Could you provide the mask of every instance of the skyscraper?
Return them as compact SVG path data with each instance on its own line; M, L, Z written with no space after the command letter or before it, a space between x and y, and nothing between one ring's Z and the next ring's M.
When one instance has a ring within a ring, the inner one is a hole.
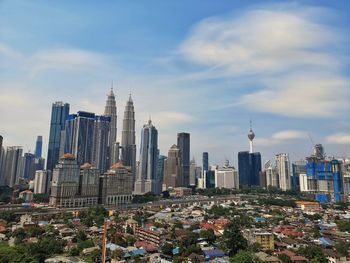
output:
M157 180L159 183L159 189L162 190L163 181L164 179L165 165L165 161L167 158L167 157L163 155L159 155L158 157L157 174Z
M160 194L161 190L159 187L159 182L155 181L157 180L158 157L159 153L158 146L158 131L153 125L151 120L149 120L148 123L143 126L141 133L140 158L140 165L138 171L137 178L135 184L135 194L144 194L148 192L151 192L155 194Z
M4 164L4 173L3 184L12 187L17 183L18 183L20 170L21 169L22 153L23 152L22 147L18 146L11 146L6 148L6 156Z
M181 152L182 172L182 178L183 176L182 182L185 187L189 186L190 182L189 183L190 169L190 133L186 133L182 132L184 133L178 133L177 136L177 145Z
M168 153L168 157L165 161L164 166L165 170L164 175L163 186L163 190L167 190L169 188L173 188L183 186L182 166L182 162L181 153L180 149L175 144L169 149Z
M108 138L110 123L110 117L104 116L98 116L93 113L80 111L78 113L69 115L66 122L64 134L64 153L72 153L77 159L78 164L90 163L97 167L101 172L105 172L108 168L107 162Z
M275 158L276 158L276 167L279 178L279 186L281 190L290 190L291 188L291 178L290 165L289 158L288 154L282 153L281 154L277 154Z
M202 157L203 172L208 170L209 168L209 159L208 152L203 152Z
M43 170L39 170L35 172L34 187L34 194L45 194L49 193L51 180L51 175L52 175L51 171Z
M190 162L190 170L189 185L194 186L196 185L196 163L194 157Z
M43 142L42 140L42 136L38 135L40 136L37 136L35 151L34 156L35 154L35 158L41 158L42 156L42 146Z
M52 170L55 166L59 159L60 145L61 132L65 127L65 122L69 114L69 104L61 102L55 102L52 106L50 129L48 148L47 163L47 170Z
M135 132L135 116L134 107L132 99L130 95L125 107L123 123L122 138L121 144L122 148L122 161L125 166L131 167L131 171L133 176L133 182L135 182L136 170L136 155Z
M249 130L248 137L250 144L250 151L240 152L238 154L238 161L239 179L239 183L240 187L246 186L250 187L251 186L259 186L260 184L259 180L260 176L261 168L261 156L259 152L253 152L253 140L255 137L255 135L253 131L251 125Z
M105 106L104 115L110 117L111 120L110 127L108 142L109 146L108 153L108 163L109 167L119 161L119 144L117 141L117 109L115 96L113 90L113 82L112 85L110 93L107 98L106 104Z

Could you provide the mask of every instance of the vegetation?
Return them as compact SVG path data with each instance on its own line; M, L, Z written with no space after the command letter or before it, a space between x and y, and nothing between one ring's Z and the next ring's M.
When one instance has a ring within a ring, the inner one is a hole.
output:
M310 245L310 246L299 248L297 252L301 255L309 259L311 263L312 262L323 263L327 263L328 261L323 252L321 248L313 245Z
M133 198L132 203L144 203L158 201L159 199L159 197L154 194L150 192L147 193L143 195L135 195Z
M48 203L49 201L49 194L34 194L33 197L33 201L39 203Z
M249 251L239 251L236 255L231 258L230 261L232 263L262 263L262 261L251 252Z
M248 242L247 241L243 236L241 232L240 225L239 221L235 220L232 221L232 222L226 225L224 231L221 242L222 246L223 249L227 252L230 257L233 257L238 251L242 250L246 250L248 246Z
M349 232L350 230L350 221L346 220L340 220L336 221L337 226L339 230L339 231L344 232Z

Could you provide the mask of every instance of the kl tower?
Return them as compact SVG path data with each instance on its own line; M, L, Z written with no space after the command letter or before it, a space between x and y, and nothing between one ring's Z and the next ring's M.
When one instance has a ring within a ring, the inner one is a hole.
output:
M255 137L255 134L252 129L252 121L250 121L250 129L248 134L248 138L250 142L250 153L253 153L253 141Z

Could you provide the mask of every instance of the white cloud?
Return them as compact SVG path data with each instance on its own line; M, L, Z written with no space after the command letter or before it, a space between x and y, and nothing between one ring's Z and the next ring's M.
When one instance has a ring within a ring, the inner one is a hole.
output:
M308 138L306 133L302 131L294 130L285 130L274 133L270 136L272 137L266 138L257 138L254 142L258 145L264 146L280 144L285 143L285 142L299 139L303 139Z
M219 75L225 74L227 78L241 78L248 79L254 88L233 102L229 106L241 106L258 111L267 112L294 117L327 117L342 113L349 107L345 100L350 94L348 87L350 83L349 79L343 77L341 71L345 65L345 61L341 54L336 53L333 47L345 44L347 39L341 36L338 29L322 24L316 19L320 16L325 17L329 16L329 12L325 10L307 7L282 8L274 5L258 9L250 9L242 14L235 14L225 18L216 17L203 20L193 30L190 36L180 47L180 51L185 57L193 62L215 69Z
M350 134L346 133L337 133L332 135L331 135L326 138L326 141L330 143L339 144L350 144Z

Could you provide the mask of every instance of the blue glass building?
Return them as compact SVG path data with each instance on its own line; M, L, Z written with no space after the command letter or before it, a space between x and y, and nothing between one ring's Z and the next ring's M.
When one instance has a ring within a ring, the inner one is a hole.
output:
M42 156L42 146L43 142L42 140L42 136L37 136L36 144L35 149L35 154L34 152L35 158L41 158Z
M61 136L61 132L65 127L65 122L69 114L69 104L61 102L55 102L52 106L50 129L47 158L47 170L52 170L58 162L59 158L60 144Z
M259 186L260 184L261 160L261 156L259 152L251 153L247 152L249 151L245 151L243 152L239 152L238 155L238 161L239 179L239 183L240 187L249 186L247 187L254 186Z
M208 152L203 152L202 157L203 172L206 171L208 171L209 167L209 159Z
M184 133L178 133L177 136L177 145L181 152L182 171L182 175L183 179L182 178L183 185L184 187L188 187L190 183L189 181L190 173L190 133L186 133L182 132Z

